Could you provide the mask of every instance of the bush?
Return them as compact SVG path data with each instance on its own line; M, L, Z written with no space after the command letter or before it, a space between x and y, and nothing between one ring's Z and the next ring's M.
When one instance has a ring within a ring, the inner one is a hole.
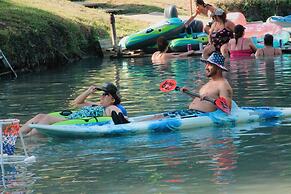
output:
M291 12L291 0L268 0L270 1L264 0L237 0L235 1L223 1L225 2L218 1L216 4L217 6L229 11L239 11L243 13L249 21L257 21L259 20L264 21L269 17L273 15L277 15L284 16L289 15Z

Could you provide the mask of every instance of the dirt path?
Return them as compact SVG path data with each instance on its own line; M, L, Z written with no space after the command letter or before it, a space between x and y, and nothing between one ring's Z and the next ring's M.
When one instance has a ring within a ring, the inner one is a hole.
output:
M148 14L144 14L126 15L118 15L124 18L128 18L129 19L142 21L147 22L151 24L155 24L166 19L164 16L164 14L160 12L153 12ZM196 20L201 20L205 26L210 19L209 18L197 16ZM186 20L190 17L188 16L179 16L182 20Z

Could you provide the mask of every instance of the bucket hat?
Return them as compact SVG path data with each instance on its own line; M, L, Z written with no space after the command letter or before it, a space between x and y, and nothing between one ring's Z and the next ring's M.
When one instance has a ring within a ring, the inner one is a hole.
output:
M225 68L224 63L225 60L224 56L217 52L213 52L208 58L209 59L201 59L202 62L206 63L210 63L215 65L222 69L222 70L227 71L228 71L226 67Z

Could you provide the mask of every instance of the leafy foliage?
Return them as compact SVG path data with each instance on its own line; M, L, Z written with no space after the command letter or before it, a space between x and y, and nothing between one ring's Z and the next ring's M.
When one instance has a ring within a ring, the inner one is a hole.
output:
M291 0L268 0L270 1L262 0L238 0L234 1L232 0L230 1L217 1L217 6L229 11L241 11L245 15L249 22L250 21L257 21L259 20L264 21L269 17L273 15L278 15L283 16L290 15L291 11Z

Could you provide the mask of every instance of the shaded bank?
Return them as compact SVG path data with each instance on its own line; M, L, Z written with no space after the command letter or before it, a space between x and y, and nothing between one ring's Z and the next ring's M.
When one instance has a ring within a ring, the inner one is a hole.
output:
M82 5L78 5L69 1L61 0L42 1L40 0L5 0L0 2L0 47L14 68L18 71L32 71L38 69L45 69L56 66L62 65L87 55L95 55L102 57L102 52L99 40L104 38L108 38L110 30L109 25L109 15L102 10L92 9L86 8ZM118 35L132 32L128 26L129 20L122 20L123 26L117 26ZM141 24L132 22L133 29L139 28ZM0 64L0 74L3 70L3 64Z
M15 68L26 70L53 66L63 64L73 59L79 58L84 53L96 53L101 55L99 42L98 41L98 34L103 33L108 33L101 29L97 29L78 23L66 19L40 9L18 5L7 1L0 2L0 22L1 27L0 32L0 36L1 48Z

